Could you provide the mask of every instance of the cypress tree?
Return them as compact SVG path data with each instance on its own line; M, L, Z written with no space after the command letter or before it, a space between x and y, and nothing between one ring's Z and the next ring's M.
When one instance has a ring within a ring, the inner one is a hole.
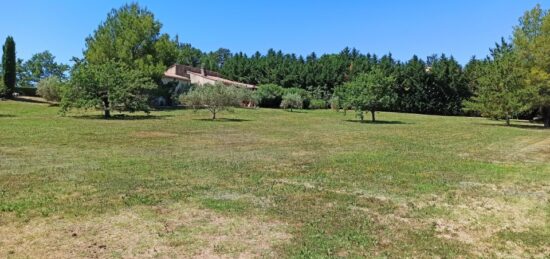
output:
M3 47L3 55L2 59L3 71L3 76L4 84L6 88L6 94L9 98L15 90L16 80L16 62L15 43L12 37L8 36Z

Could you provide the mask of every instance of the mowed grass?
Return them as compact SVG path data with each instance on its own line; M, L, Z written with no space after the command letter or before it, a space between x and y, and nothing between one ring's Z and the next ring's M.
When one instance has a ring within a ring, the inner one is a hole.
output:
M387 113L378 114L379 123L357 123L353 113L344 114L326 110L292 112L266 109L238 109L233 113L225 113L219 121L210 121L207 111L176 110L155 111L149 116L139 114L103 121L97 112L72 113L65 117L57 116L58 108L45 105L2 101L0 105L0 257L115 257L390 257L544 257L550 254L550 131L529 123L514 121L515 127L503 127L503 123L476 118Z

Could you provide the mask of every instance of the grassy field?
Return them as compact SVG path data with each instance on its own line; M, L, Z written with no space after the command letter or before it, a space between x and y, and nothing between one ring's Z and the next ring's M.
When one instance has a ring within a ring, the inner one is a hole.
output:
M93 112L73 113L66 117L57 116L57 107L3 100L0 104L0 257L116 257L405 257L544 257L550 255L550 132L536 125L514 121L515 127L503 127L501 123L478 118L450 117L389 113L379 113L380 123L357 123L352 113L345 115L328 110L291 112L265 109L249 110L241 109L221 115L222 120L209 122L207 111L194 112L189 110L155 111L148 117L141 114L105 121Z

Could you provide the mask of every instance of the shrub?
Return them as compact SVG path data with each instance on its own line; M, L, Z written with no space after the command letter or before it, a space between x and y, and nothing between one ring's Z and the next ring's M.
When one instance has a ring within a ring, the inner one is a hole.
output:
M237 91L240 97L239 98L241 101L241 105L247 107L251 108L253 107L257 107L260 99L257 92L247 89L238 88Z
M311 96L310 92L304 89L295 87L291 87L293 88L288 88L284 89L284 94L297 94L301 96L303 103L303 108L309 108L310 104Z
M36 93L48 101L54 102L58 102L61 100L63 88L63 82L57 77L47 77L49 78L42 79L38 82L36 90Z
M302 97L298 94L292 93L287 93L289 94L285 94L282 98L281 104L281 108L286 109L290 109L291 112L293 108L300 109L303 107L303 101Z
M338 96L334 96L329 100L330 104L330 107L332 110L339 111L341 107L341 102L339 97Z
M280 106L282 100L282 96L285 94L285 90L280 86L273 84L267 84L263 85L260 85L256 91L260 107L264 107L275 108Z
M0 98L5 96L5 95L7 91L7 90L4 84L3 79L0 75Z
M309 105L309 109L325 109L326 107L326 101L321 99L314 99L310 101Z
M216 84L214 85L209 84L202 86L198 86L194 88L188 93L180 97L180 100L183 104L192 106L194 110L203 107L210 111L212 115L212 120L216 119L216 115L221 111L228 110L232 107L237 107L241 105L243 96L242 90L232 86L228 86L221 84Z

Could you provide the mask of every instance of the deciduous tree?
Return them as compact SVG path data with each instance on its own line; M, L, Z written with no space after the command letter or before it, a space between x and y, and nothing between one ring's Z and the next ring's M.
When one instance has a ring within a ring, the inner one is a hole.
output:
M34 87L41 80L46 78L55 77L59 79L64 79L68 76L65 73L69 71L69 66L55 62L55 57L49 51L45 51L40 53L35 54L28 60L21 65L21 71L19 76L20 80L19 85L23 87Z
M139 70L130 68L125 64L121 62L111 61L107 61L102 64L90 64L85 62L76 65L71 74L72 78L69 88L66 92L62 100L62 112L65 112L71 108L101 108L104 112L104 117L110 119L112 110L121 112L126 111L130 112L141 111L148 113L149 109L147 101L147 91L156 87L156 84L146 75Z
M396 100L396 95L393 89L395 86L395 77L386 75L380 68L374 68L371 72L360 75L353 81L346 83L337 90L336 93L342 101L344 106L348 106L353 108L362 122L364 121L364 111L370 111L372 116L372 121L375 122L375 112L382 109L386 109Z
M520 23L514 30L514 43L520 60L519 63L526 72L526 77L524 84L531 95L530 102L533 107L538 107L543 118L545 127L550 128L550 33L550 11L544 10L538 5L529 11L520 19Z

